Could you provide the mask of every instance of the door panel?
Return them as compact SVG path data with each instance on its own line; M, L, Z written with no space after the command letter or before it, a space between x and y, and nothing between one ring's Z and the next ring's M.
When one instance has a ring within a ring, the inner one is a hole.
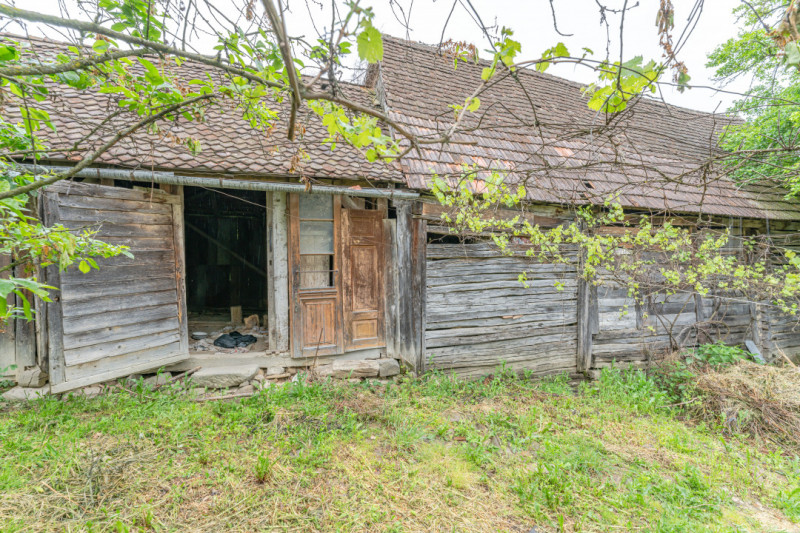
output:
M52 391L59 392L165 366L188 358L188 337L184 291L182 212L180 197L157 191L149 192L81 183L57 183L45 190L45 222L49 225L60 223L67 227L89 227L101 229L97 237L122 236L135 258L120 257L96 260L101 268L82 275L75 267L62 273L52 267L47 270L47 282L60 287L47 311Z
M342 338L339 255L339 220L340 206L339 197L304 195L293 195L289 196L289 240L291 311L291 352L293 357L310 357L339 354L344 351Z
M344 209L342 219L342 231L343 313L345 328L345 349L355 349L385 346L383 289L384 269L384 253L383 211L351 209Z

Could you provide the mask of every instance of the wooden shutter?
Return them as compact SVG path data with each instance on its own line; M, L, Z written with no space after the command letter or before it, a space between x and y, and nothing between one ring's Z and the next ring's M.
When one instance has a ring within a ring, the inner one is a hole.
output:
M384 250L383 211L352 209L344 209L342 220L342 285L345 350L385 346L384 308Z
M51 386L55 393L165 366L188 358L188 338L184 280L182 214L180 198L157 190L143 191L62 181L45 189L44 206L45 222L49 225L60 223L69 228L91 227L100 229L96 237L108 243L129 245L134 259L123 256L96 260L101 268L82 275L75 266L62 273L54 267L47 268L47 283L60 287L47 311L48 335Z

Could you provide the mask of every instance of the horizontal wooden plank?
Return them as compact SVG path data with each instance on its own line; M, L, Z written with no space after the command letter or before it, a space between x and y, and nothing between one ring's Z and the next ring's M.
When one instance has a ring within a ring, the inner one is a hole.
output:
M111 211L96 209L84 209L71 207L59 206L59 221L65 221L65 226L70 226L66 222L74 222L94 224L99 223L106 225L131 224L162 225L172 225L173 221L171 213L167 214L163 214L147 212L129 211Z
M426 327L426 337L433 338L438 338L463 334L476 334L493 331L497 328L504 328L511 327L523 329L559 324L574 324L576 320L576 313L555 312L544 315L506 315L505 318L494 319L459 321L454 321L452 326Z
M165 346L180 341L180 332L175 330L116 341L106 342L82 348L64 350L65 364L69 367L135 353Z
M154 371L163 366L168 366L187 359L189 354L181 352L180 342L144 350L139 352L118 357L101 360L66 368L66 381L50 388L53 393L60 393L96 383L99 383L136 373Z
M93 300L103 297L121 297L134 294L140 294L174 289L176 286L176 281L173 275L160 278L149 278L141 280L128 280L117 282L113 284L103 283L91 283L81 284L80 290L69 290L62 294L62 302L77 302L89 300Z
M63 319L63 332L68 335L82 332L93 331L99 328L111 326L122 326L178 316L178 309L175 301L170 303L156 306L152 305L146 306L136 309L128 309L103 313L101 318L95 315L80 315Z
M139 251L156 250L173 250L174 242L172 232L168 232L170 235L160 236L138 237L114 237L106 236L102 238L103 242L114 245L127 246L135 253Z
M482 344L488 342L516 339L523 339L550 338L549 336L555 334L564 335L570 338L577 338L575 322L569 324L560 324L550 325L540 324L536 327L528 327L522 328L514 326L483 328L473 328L483 330L476 333L469 333L467 328L459 328L460 334L443 336L426 334L426 347L432 350L445 347Z
M127 295L123 297L110 296L99 298L94 300L62 301L62 312L65 320L72 317L88 316L93 315L99 326L111 325L106 323L103 314L114 311L135 310L139 308L173 303L177 301L176 289L162 291Z
M169 195L164 191L154 187L153 189L147 191L108 186L72 181L61 181L47 187L47 193L59 193L59 196L72 195L92 196L100 198L105 198L140 201L150 201L164 203L168 203L178 198L174 195Z
M474 258L493 258L516 257L525 257L530 247L510 245L506 251L501 251L494 243L464 244L444 244L428 243L426 250L426 257L429 259L444 259L469 257ZM577 256L577 247L573 245L564 245L560 247L560 254L564 256Z
M516 289L497 289L489 291L463 291L435 292L426 296L428 307L447 306L478 306L489 303L508 303L507 308L513 308L515 303L519 301L552 301L575 300L578 292L573 288L560 291L556 287L529 289L520 287Z
M149 213L165 215L172 215L172 205L159 201L133 200L118 198L106 198L90 196L72 195L61 195L59 199L59 206L80 209L87 209L109 211L132 211L142 213Z
M167 237L171 239L173 234L172 226L162 225L134 224L93 224L85 222L80 222L62 221L61 223L66 227L74 230L77 229L88 228L96 231L95 238L102 240L108 237L132 237L137 238L142 237L146 238L153 237Z
M562 279L564 280L546 279L548 280L538 279L529 280L524 284L516 279L485 282L461 282L457 280L450 284L435 285L428 287L427 295L438 294L448 294L456 292L462 292L479 291L489 293L490 291L506 289L512 290L529 292L538 289L556 289L556 282L560 283L564 290L576 290L577 286L577 282L574 278Z
M520 315L528 315L535 312L542 317L551 312L573 313L577 313L577 307L574 300L566 300L562 302L546 303L532 303L533 311L529 308L521 309L523 308L510 309L502 305L497 308L471 309L467 312L456 307L452 307L448 309L442 309L434 313L427 309L426 320L428 327L434 327L438 323L451 322L454 320L467 320L497 318Z
M478 352L467 349L463 349L446 354L441 354L434 350L427 352L426 363L427 367L446 368L451 369L478 366L498 365L502 363L512 363L520 361L528 361L534 363L556 360L561 364L569 366L576 366L576 359L577 343L573 341L545 344L528 347L519 347L510 351L499 350Z
M168 332L180 332L180 323L176 316L166 318L126 325L112 325L85 332L63 335L64 350L79 349L101 344L131 339L148 335L153 335Z
M161 277L175 277L175 264L148 265L142 266L134 265L112 266L97 270L93 269L84 275L75 266L61 273L62 285L62 290L66 291L73 290L78 290L83 283L114 282Z
M443 358L456 355L461 357L500 356L512 358L518 351L522 351L526 348L535 347L545 354L550 346L556 353L576 353L573 349L576 344L576 335L565 333L545 336L497 341L452 347L442 347L429 351L437 357Z
M552 319L553 321L558 322L567 323L576 319L576 310L552 310L544 314L529 315L513 314L494 317L481 318L475 317L460 317L453 319L439 320L435 322L426 321L426 332L445 331L460 328L478 328L498 326L504 326L512 324L518 327L526 327L530 323L543 321L542 316L546 316L548 320Z

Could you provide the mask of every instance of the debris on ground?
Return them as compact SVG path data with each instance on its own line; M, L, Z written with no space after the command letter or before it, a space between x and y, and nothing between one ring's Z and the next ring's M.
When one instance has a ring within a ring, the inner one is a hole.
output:
M700 373L696 378L695 386L700 395L700 402L697 410L701 416L723 419L727 430L731 432L744 432L778 441L800 449L800 369L790 366L782 367L758 364L743 360L729 366Z

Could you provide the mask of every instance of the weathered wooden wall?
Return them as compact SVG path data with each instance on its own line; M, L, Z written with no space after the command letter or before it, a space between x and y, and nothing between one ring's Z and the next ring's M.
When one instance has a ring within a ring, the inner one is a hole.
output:
M426 313L425 335L426 353L425 368L442 370L464 376L491 374L502 364L515 371L529 371L538 375L576 371L577 343L577 278L575 264L538 264L528 257L510 257L501 255L493 244L432 244L427 246ZM518 276L523 271L527 272L527 288L520 283ZM562 285L561 291L556 286L556 281Z
M54 267L47 268L47 283L61 288L47 307L48 347L52 390L59 392L176 362L188 356L183 258L183 218L180 197L168 195L160 191L147 192L78 183L60 183L49 187L45 194L45 224L63 223L67 228L99 224L98 238L110 243L129 245L135 258L121 256L99 260L100 269L84 274L73 268L61 273Z

